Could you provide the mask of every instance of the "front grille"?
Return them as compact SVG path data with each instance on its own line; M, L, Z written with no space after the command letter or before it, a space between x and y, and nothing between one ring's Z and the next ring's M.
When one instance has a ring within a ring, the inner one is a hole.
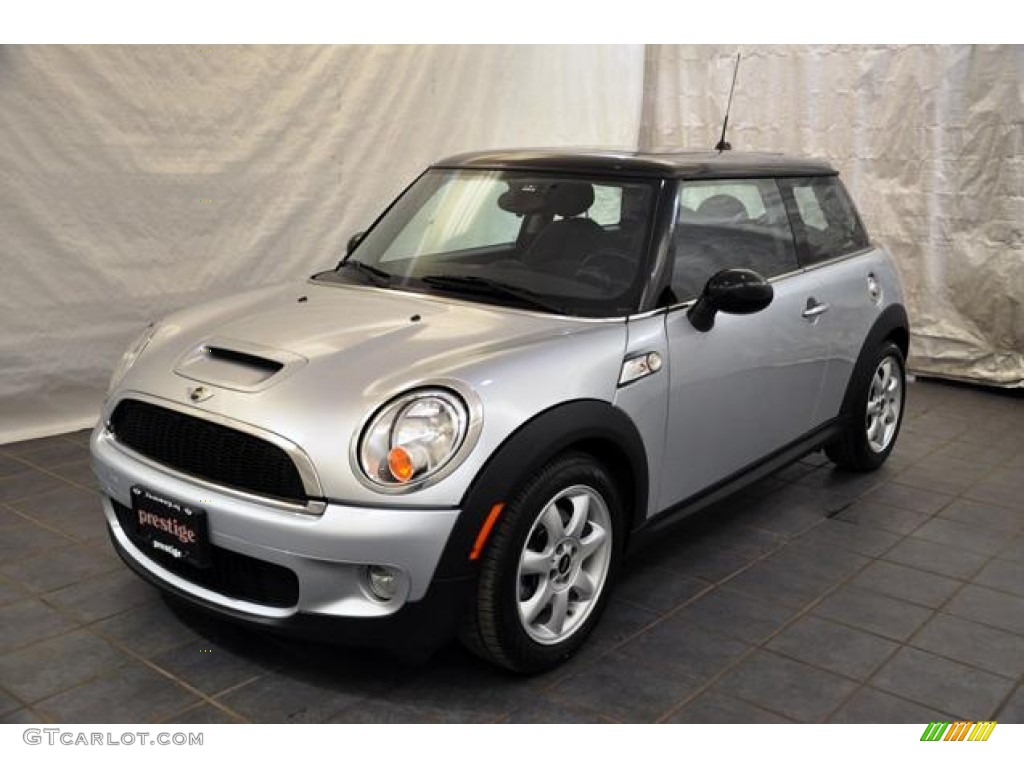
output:
M118 404L110 419L110 427L118 442L159 463L192 476L253 493L303 503L307 498L299 473L292 460L282 448L252 435L170 409L133 399L127 399Z
M201 569L177 560L169 554L154 549L139 537L131 508L111 499L116 516L126 535L148 558L164 568L189 582L226 596L272 607L291 607L297 604L299 595L299 585L297 575L288 568L215 546L210 544L210 567Z

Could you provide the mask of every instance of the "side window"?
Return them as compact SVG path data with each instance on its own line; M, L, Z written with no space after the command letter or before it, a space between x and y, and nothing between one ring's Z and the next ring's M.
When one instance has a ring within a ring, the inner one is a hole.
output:
M678 199L677 219L673 242L674 253L672 287L678 301L687 301L699 295L709 277L725 268L744 268L754 270L768 278L796 270L798 266L791 229L777 184L773 179L730 180L683 182Z
M790 203L796 221L795 226L802 237L804 247L801 254L801 261L809 265L848 254L869 247L870 243L851 201L837 177L811 177L803 178L783 179L779 182Z

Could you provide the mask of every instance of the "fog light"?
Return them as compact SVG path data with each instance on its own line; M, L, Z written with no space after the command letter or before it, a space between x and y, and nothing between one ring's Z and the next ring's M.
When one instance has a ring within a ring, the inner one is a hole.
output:
M398 572L390 567L378 565L370 565L366 571L366 578L370 591L374 596L383 601L389 601L395 597L398 587Z

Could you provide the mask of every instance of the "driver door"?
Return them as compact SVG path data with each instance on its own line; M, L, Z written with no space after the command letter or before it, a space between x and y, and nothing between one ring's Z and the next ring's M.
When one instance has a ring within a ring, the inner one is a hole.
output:
M802 272L798 265L791 230L775 180L766 179L681 182L675 231L672 288L677 300L684 303L665 315L670 378L667 440L659 508L668 508L736 475L811 431L828 357L829 343L817 320L820 315L806 311L817 304L821 289L813 272ZM688 321L687 310L710 276L726 268L750 268L772 282L775 295L768 307L753 315L716 314L713 328L701 333Z

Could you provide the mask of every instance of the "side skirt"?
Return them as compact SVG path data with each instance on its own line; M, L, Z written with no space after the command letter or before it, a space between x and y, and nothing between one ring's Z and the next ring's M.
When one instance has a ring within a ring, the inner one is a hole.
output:
M836 436L843 426L841 417L829 421L790 444L682 501L651 516L633 530L629 544L630 552L645 545L666 529L757 481L768 476L819 448Z

